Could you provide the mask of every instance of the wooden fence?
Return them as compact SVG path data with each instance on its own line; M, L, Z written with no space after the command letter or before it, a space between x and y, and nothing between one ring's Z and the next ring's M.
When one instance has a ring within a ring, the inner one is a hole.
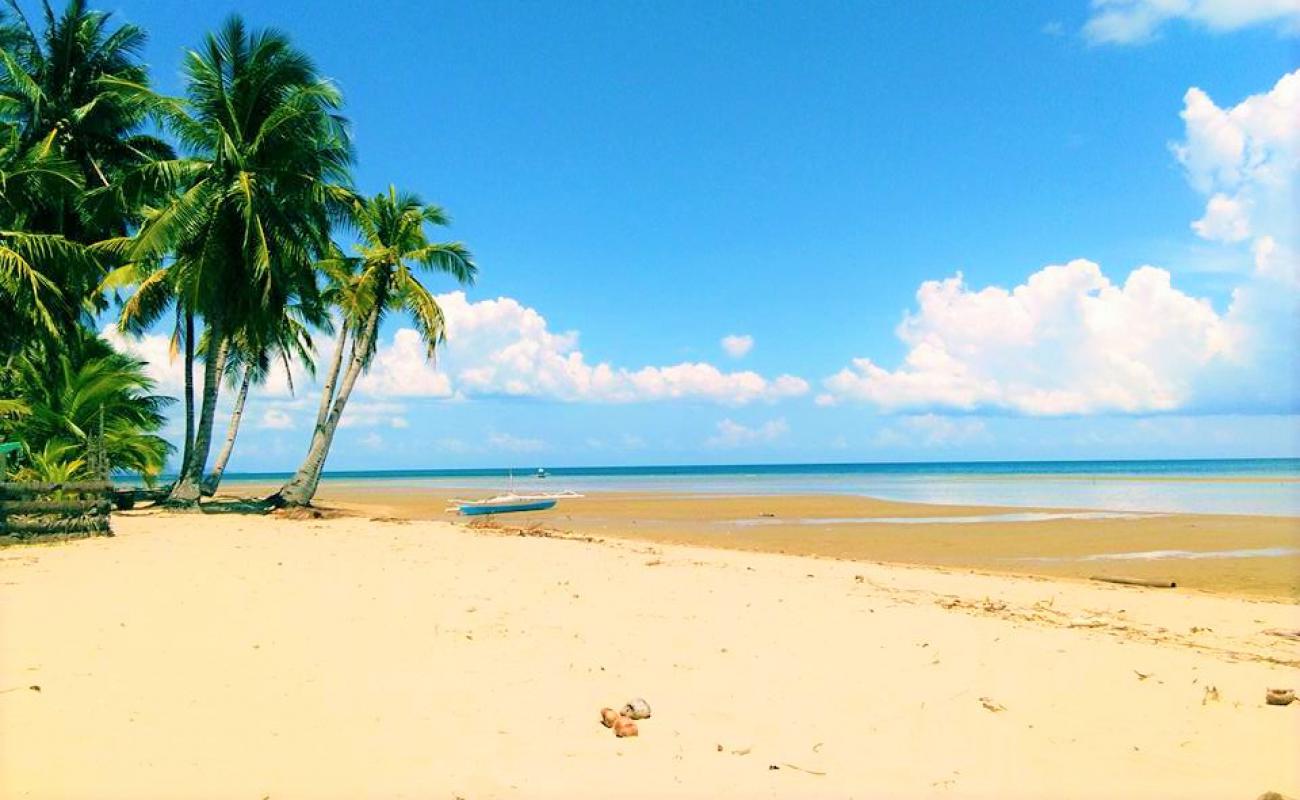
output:
M26 483L0 482L0 544L11 544L16 542L79 538L98 535L112 536L109 519L113 504L113 488L110 482L91 482L45 483L30 482Z

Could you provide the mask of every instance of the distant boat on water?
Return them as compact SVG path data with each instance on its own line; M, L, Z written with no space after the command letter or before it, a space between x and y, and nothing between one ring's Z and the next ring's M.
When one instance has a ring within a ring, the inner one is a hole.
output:
M538 468L538 469L535 475L536 478L541 479L547 478L549 474L547 472L544 468Z

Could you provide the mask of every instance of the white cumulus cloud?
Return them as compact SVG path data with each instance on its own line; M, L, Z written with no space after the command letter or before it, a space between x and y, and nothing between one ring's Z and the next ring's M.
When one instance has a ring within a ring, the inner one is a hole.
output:
M875 444L882 446L900 446L913 447L917 445L928 447L942 447L965 444L977 441L986 441L991 438L983 421L975 418L956 418L932 414L902 417L898 424L883 428L875 437Z
M891 371L863 357L826 380L822 403L851 399L868 401L886 410L916 408L997 409L1036 415L1078 414L1108 411L1141 412L1175 409L1186 403L1199 372L1211 361L1232 356L1234 329L1206 300L1194 298L1173 287L1169 272L1148 265L1133 271L1123 284L1112 283L1095 263L1082 259L1044 268L1013 289L968 287L961 276L923 283L917 293L918 311L907 314L896 333L910 348L901 366Z
M375 396L467 397L477 395L500 395L574 401L626 403L677 400L699 400L734 406L806 395L808 382L791 374L768 378L752 371L726 371L706 362L691 362L631 369L603 362L589 363L578 346L577 332L554 333L541 313L509 297L470 302L462 291L437 296L446 318L447 343L440 349L436 365L428 361L415 330L403 328L379 347L372 371L357 383L360 391Z
M257 426L262 429L285 430L296 428L296 424L294 418L283 408L273 406L265 409Z
M183 393L184 381L183 355L178 353L173 358L169 336L161 334L146 334L138 337L123 333L112 323L101 329L100 335L119 352L146 363L145 372L155 383L155 392L179 398ZM194 375L196 393L201 390L202 382L201 364Z
M1198 235L1205 239L1226 242L1239 242L1249 237L1251 231L1249 217L1249 209L1243 200L1216 193L1208 200L1205 216L1191 224Z
M730 357L738 359L743 357L751 351L754 343L753 337L749 335L743 335L733 334L722 337L721 344L722 348Z
M1092 0L1092 13L1084 28L1084 36L1094 44L1133 44L1148 41L1167 22L1179 20L1217 32L1231 31L1255 25L1273 24L1283 33L1292 34L1300 31L1300 0Z
M151 333L138 336L123 333L111 322L99 332L117 350L146 363L146 374L156 382L155 391L179 398L183 395L184 379L183 352L172 353L170 337L162 333ZM292 378L287 374L282 360L272 360L265 381L254 389L254 396L283 398L302 393L311 386L312 381L305 365L297 361L291 362ZM196 397L201 397L204 367L203 361L196 359L193 377ZM222 389L222 400L228 399L235 393L228 383Z
M378 347L369 369L358 379L356 387L361 393L386 397L405 397L414 396L446 398L452 395L450 379L428 359L426 348L417 331L410 328L402 328L397 330L390 341Z
M1249 240L1256 272L1265 277L1300 285L1300 69L1282 77L1268 92L1249 96L1233 107L1221 108L1201 89L1194 87L1185 92L1183 116L1186 139L1171 146L1193 188L1208 198L1204 215L1191 226L1202 239L1230 244Z
M545 441L536 438L518 437L507 433L497 432L489 432L487 439L487 444L491 449L517 453L533 453L543 451L546 447Z
M717 423L715 435L706 440L706 445L710 447L728 449L771 443L785 437L789 432L789 427L784 418L767 421L758 427L750 427L726 418Z
M403 416L406 412L406 407L400 403L386 402L369 402L359 398L349 398L339 425L343 428L375 428L379 427L400 428L408 427L408 420Z
M943 408L967 410L990 409L1037 415L1162 412L1177 409L1245 413L1293 412L1300 404L1300 367L1295 354L1300 326L1300 69L1281 78L1272 89L1222 109L1202 91L1192 87L1184 97L1185 139L1171 146L1192 187L1206 198L1206 210L1191 228L1247 266L1224 312L1176 287L1169 271L1151 266L1138 267L1121 282L1112 282L1094 262L1079 260L1043 268L1012 289L967 287L961 276L923 283L917 294L918 309L908 314L896 332L908 348L902 364L893 370L862 357L825 381L819 405L859 399L889 410Z

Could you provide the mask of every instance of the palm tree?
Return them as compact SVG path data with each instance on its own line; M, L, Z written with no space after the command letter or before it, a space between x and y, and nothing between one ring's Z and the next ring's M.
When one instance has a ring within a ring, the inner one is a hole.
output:
M124 173L150 161L172 158L172 150L163 140L143 132L152 108L133 93L123 92L119 86L147 87L147 69L140 59L147 37L142 29L128 24L112 28L109 13L87 10L85 0L70 0L61 15L55 13L47 1L43 3L44 31L38 35L15 0L5 0L11 16L0 19L0 112L16 126L24 149L42 144L76 168L87 191L106 189ZM85 244L125 233L134 210L111 202L83 205L77 197L60 194L42 198L31 208L30 229L62 235ZM78 289L90 290L98 281L96 276L79 284ZM105 200L117 196L106 192Z
M48 198L74 195L81 190L81 179L74 165L55 154L48 140L29 147L21 144L17 125L0 123L0 318L6 321L0 328L0 354L9 354L37 339L55 337L75 324L80 310L66 300L61 287L76 282L76 273L97 272L100 268L98 259L82 245L56 234L35 233L28 230L32 209Z
M98 269L98 263L93 255L80 245L56 235L36 234L15 230L0 230L0 320L0 355L10 356L23 346L32 344L35 339L48 340L68 333L65 324L73 306L66 298L56 277L63 272Z
M44 28L38 33L15 0L6 0L0 11L0 232L0 319L0 353L14 354L20 349L52 354L58 350L57 341L78 335L78 327L93 327L93 314L105 308L99 286L113 254L85 247L104 238L124 234L138 216L140 202L155 196L141 189L133 205L113 186L128 171L173 154L165 142L144 132L151 107L117 88L117 81L133 87L147 87L147 70L139 58L146 38L142 30L132 25L113 26L107 13L87 10L84 0L71 0L60 15L43 2Z
M438 303L415 275L416 268L449 274L462 285L472 283L478 270L468 250L460 243L430 243L425 225L448 225L448 218L440 207L424 204L416 195L398 192L392 185L388 191L354 204L353 223L361 235L356 257L346 258L336 252L320 266L332 283L331 292L343 317L333 360L324 385L321 408L306 457L295 475L269 501L278 505L308 505L315 494L332 441L356 381L374 357L380 324L390 310L409 313L426 345L429 358L445 337L444 317ZM347 366L340 383L338 374L349 337L351 342Z
M345 188L352 156L338 91L318 74L312 62L276 30L251 32L234 16L198 50L188 53L184 68L187 81L186 100L156 103L168 125L191 158L143 165L126 183L170 183L180 188L169 201L147 215L138 232L122 249L132 260L171 258L167 266L139 286L150 295L143 301L123 308L123 318L134 326L147 325L163 313L167 304L153 295L170 295L184 314L201 318L205 329L203 396L192 447L169 497L174 504L197 504L210 445L221 377L232 341L260 320L282 318L292 302L315 303L318 293L313 262L327 251L332 223L343 220L351 193Z

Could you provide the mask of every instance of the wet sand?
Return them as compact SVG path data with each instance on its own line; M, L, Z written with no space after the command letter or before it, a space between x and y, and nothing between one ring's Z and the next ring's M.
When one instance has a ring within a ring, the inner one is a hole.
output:
M1183 798L1254 798L1269 790L1300 796L1300 705L1266 706L1268 687L1300 688L1300 643L1265 631L1300 627L1300 605L1163 590L624 541L527 537L430 521L294 520L233 514L169 515L134 512L113 518L117 537L0 549L0 797L111 800L422 798ZM637 695L654 709L637 738L619 740L597 722L598 710ZM670 502L656 520L688 512Z
M510 525L538 525L585 534L650 541L846 559L969 568L983 571L1087 579L1095 575L1174 580L1180 587L1213 592L1300 600L1300 517L1174 514L1095 519L1054 518L1040 521L934 522L822 522L860 518L927 519L1062 511L1050 509L949 506L894 502L849 495L684 496L665 493L601 493L561 502L554 510L501 517ZM446 509L452 496L485 496L481 490L427 490L359 483L325 483L318 498L321 503L351 508L371 515L407 519L455 519ZM1182 551L1202 557L1089 559L1096 556ZM1240 551L1284 553L1246 557L1205 557Z

